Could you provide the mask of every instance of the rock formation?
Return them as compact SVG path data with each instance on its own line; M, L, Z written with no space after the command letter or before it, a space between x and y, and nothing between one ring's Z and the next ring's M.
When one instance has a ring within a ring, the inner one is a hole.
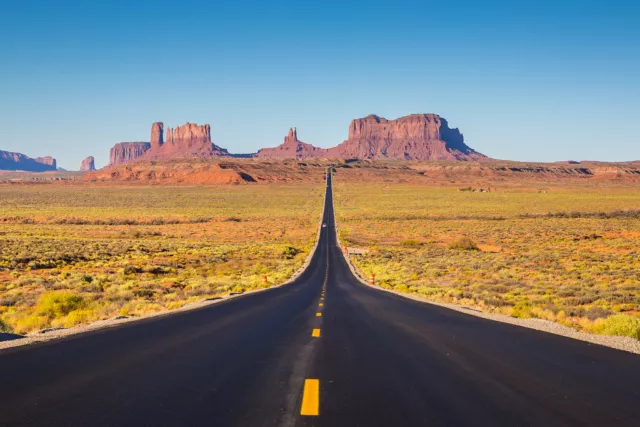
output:
M110 165L116 165L126 163L139 158L147 151L150 149L150 143L146 142L120 142L110 149Z
M0 170L16 170L36 172L55 171L57 168L56 160L49 156L45 157L31 158L23 154L19 153L4 151L0 151Z
M351 121L348 139L336 147L324 149L298 141L295 129L291 129L283 144L277 147L259 150L254 157L259 158L296 158L377 159L428 160L489 160L487 157L473 150L466 145L462 134L456 129L450 129L446 120L434 114L414 114L391 121L375 115Z
M57 169L57 164L56 159L50 156L46 156L44 157L38 157L34 159L35 161L44 165L52 167L53 169Z
M201 126L196 124L187 122L186 124L173 128L168 128L163 142L163 123L158 122L153 124L151 138L151 149L144 156L146 160L161 160L173 158L194 157L227 157L229 154L226 149L219 147L212 143L211 136L210 125L206 124Z
M111 149L110 165L122 164L133 160L158 161L181 158L253 157L267 159L283 158L298 159L312 158L434 160L490 160L489 158L475 151L466 145L462 134L456 129L449 128L447 121L435 114L413 114L394 120L390 120L374 115L352 121L349 130L348 139L338 146L329 149L319 148L298 140L296 128L292 128L282 144L276 147L261 149L253 155L232 155L211 141L211 130L209 124L199 125L188 122L181 126L165 129L162 122L153 123L149 143L119 143Z
M164 142L163 132L164 128L164 124L161 122L155 122L152 126L150 143L151 149L156 150L162 146Z
M489 158L468 147L464 142L463 135L456 129L449 128L446 120L434 114L412 114L394 120L390 120L374 115L352 121L350 126L348 139L341 144L328 150L329 158L386 159L425 160L484 160Z
M210 125L206 124L202 126L188 122L184 125L173 128L164 129L164 125L161 121L152 124L150 142L128 142L116 144L111 150L110 157L110 165L116 165L125 163L135 160L143 160L150 161L194 157L228 157L231 155L226 150L212 143L211 138Z
M80 171L94 171L96 170L95 165L95 160L93 156L89 156L83 160L81 164Z
M273 148L260 149L255 155L256 158L270 159L277 158L294 158L298 159L305 158L312 158L327 157L327 150L303 142L297 139L297 128L290 128L288 135L284 139L283 144Z

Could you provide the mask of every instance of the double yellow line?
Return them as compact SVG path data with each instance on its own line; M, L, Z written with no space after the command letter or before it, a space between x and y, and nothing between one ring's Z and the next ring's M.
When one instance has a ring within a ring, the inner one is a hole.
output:
M319 416L320 391L320 380L313 378L307 378L304 383L301 407L300 414L303 416ZM327 264L324 283L323 284L319 303L318 304L318 310L316 313L316 317L322 317L322 312L324 305L326 286L328 278L329 268L329 251L328 238L327 241ZM311 336L315 338L321 338L321 328L314 328L312 331Z
M305 416L319 416L320 391L320 379L305 379L300 415ZM326 284L326 280L325 280L318 308L320 310L323 305ZM314 328L311 335L315 338L321 338L321 328ZM322 311L318 311L315 316L322 317Z

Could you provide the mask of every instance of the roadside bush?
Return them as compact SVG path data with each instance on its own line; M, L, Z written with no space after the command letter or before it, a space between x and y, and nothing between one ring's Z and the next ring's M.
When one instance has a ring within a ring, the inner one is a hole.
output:
M601 307L592 307L585 312L585 317L589 318L588 319L593 321L601 318L605 318L610 315L611 315L611 311L605 309Z
M404 246L410 247L421 246L421 242L417 240L413 239L408 239L400 242L401 245Z
M63 325L68 328L75 326L79 324L88 322L94 317L94 313L90 310L76 310L69 313L64 320Z
M598 320L594 327L594 331L599 334L623 336L631 337L640 340L640 318L638 318L623 314L618 314L609 317L603 320Z
M0 318L0 332L12 332L11 328L4 322Z
M396 285L393 289L398 292L409 293L409 289L407 285L403 284L398 284L400 285Z
M463 237L448 244L448 248L451 249L458 250L479 251L479 248L475 242L470 238L466 237Z
M71 312L82 307L83 303L83 298L75 293L67 291L61 292L45 292L40 298L36 307L36 311L38 314L46 316L52 319L65 316Z
M292 246L288 246L283 250L283 255L285 259L291 259L295 258L295 256L301 252L300 250Z

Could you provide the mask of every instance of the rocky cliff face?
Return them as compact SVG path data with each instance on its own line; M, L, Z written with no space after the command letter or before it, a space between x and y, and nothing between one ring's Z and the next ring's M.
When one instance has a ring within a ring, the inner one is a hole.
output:
M390 120L374 115L352 121L349 130L349 138L341 144L328 150L329 157L342 158L381 159L427 160L481 160L489 158L473 150L464 143L463 135L456 129L449 128L446 120L435 114L413 114L394 120Z
M402 159L407 160L489 160L486 156L473 150L464 143L463 135L456 129L449 128L447 121L435 114L415 114L392 120L373 115L351 121L348 139L338 146L328 149L319 148L299 140L295 128L291 129L280 146L262 149L253 155L236 155L236 157L279 158L301 159L310 158ZM211 130L209 124L201 125L189 123L173 128L165 128L161 121L152 124L150 143L121 143L112 148L110 164L115 165L138 159L148 161L195 157L205 158L233 157L227 150L216 145L211 140Z
M150 149L150 143L146 142L120 142L110 149L110 165L116 165L126 163L140 158L144 153Z
M132 142L116 144L111 150L110 165L116 165L129 162L133 160L144 160L148 161L157 160L167 160L175 158L202 157L226 157L230 156L226 149L219 147L212 143L210 125L206 124L201 126L196 124L190 123L174 128L169 128L165 131L163 122L157 122L152 124L150 142Z
M327 157L327 150L308 144L298 140L296 128L291 128L288 134L284 139L283 144L273 148L260 149L255 155L256 158L272 159L277 158L295 158L299 159L304 158L312 158Z
M164 143L164 124L161 122L155 122L152 126L150 144L152 149L156 150L160 148Z
M227 150L213 144L211 140L211 132L209 124L201 125L187 122L186 124L173 128L168 128L163 142L162 135L163 123L155 123L152 129L152 146L150 151L145 155L145 159L164 159L186 157L225 157L229 156Z
M95 160L93 156L89 156L83 160L81 164L80 171L94 171L96 170L95 165Z
M54 170L57 169L57 164L56 159L50 156L46 156L44 157L38 157L34 159L35 161L44 165L52 167Z
M11 170L13 171L18 170L34 172L55 171L57 166L55 159L49 156L45 157L31 158L23 154L5 151L0 151L0 170Z

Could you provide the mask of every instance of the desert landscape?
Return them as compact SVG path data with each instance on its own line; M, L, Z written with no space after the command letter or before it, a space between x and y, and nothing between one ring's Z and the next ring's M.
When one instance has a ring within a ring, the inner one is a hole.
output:
M341 240L348 246L367 251L350 257L365 278L372 273L379 286L441 302L452 303L521 318L537 318L549 320L589 332L630 336L640 340L640 294L637 286L639 265L640 229L639 191L636 187L610 183L594 187L576 182L510 182L508 186L494 181L474 188L472 180L466 180L469 186L435 186L431 183L404 183L391 180L360 182L349 170L338 169L336 175L336 210Z
M191 302L257 289L284 282L301 266L313 246L322 202L322 191L319 183L288 185L193 187L158 186L152 187L69 185L13 185L0 187L3 208L0 223L0 316L3 331L20 334L60 327L70 327L115 317L138 316L179 308Z
M633 2L381 1L302 2L110 1L3 1L0 44L0 427L45 426L395 427L636 426L640 417L640 147L638 124L640 92L640 7Z
M541 318L587 332L640 338L640 293L638 286L640 163L579 162L529 163L494 160L467 147L460 131L435 114L413 114L393 121L373 115L351 121L347 140L334 148L322 149L300 141L296 129L291 129L281 145L246 155L234 155L212 143L211 126L190 124L166 129L161 121L152 125L149 142L120 142L111 149L109 166L96 171L93 156L83 161L79 172L55 171L55 161L5 154L3 158L29 171L6 171L0 175L3 210L0 270L0 319L4 333L25 334L119 317L138 316L179 308L193 302L283 283L299 268L313 246L327 169L335 174L335 200L340 239L359 253L350 257L363 278L373 273L379 286L441 302L451 303L520 318Z

